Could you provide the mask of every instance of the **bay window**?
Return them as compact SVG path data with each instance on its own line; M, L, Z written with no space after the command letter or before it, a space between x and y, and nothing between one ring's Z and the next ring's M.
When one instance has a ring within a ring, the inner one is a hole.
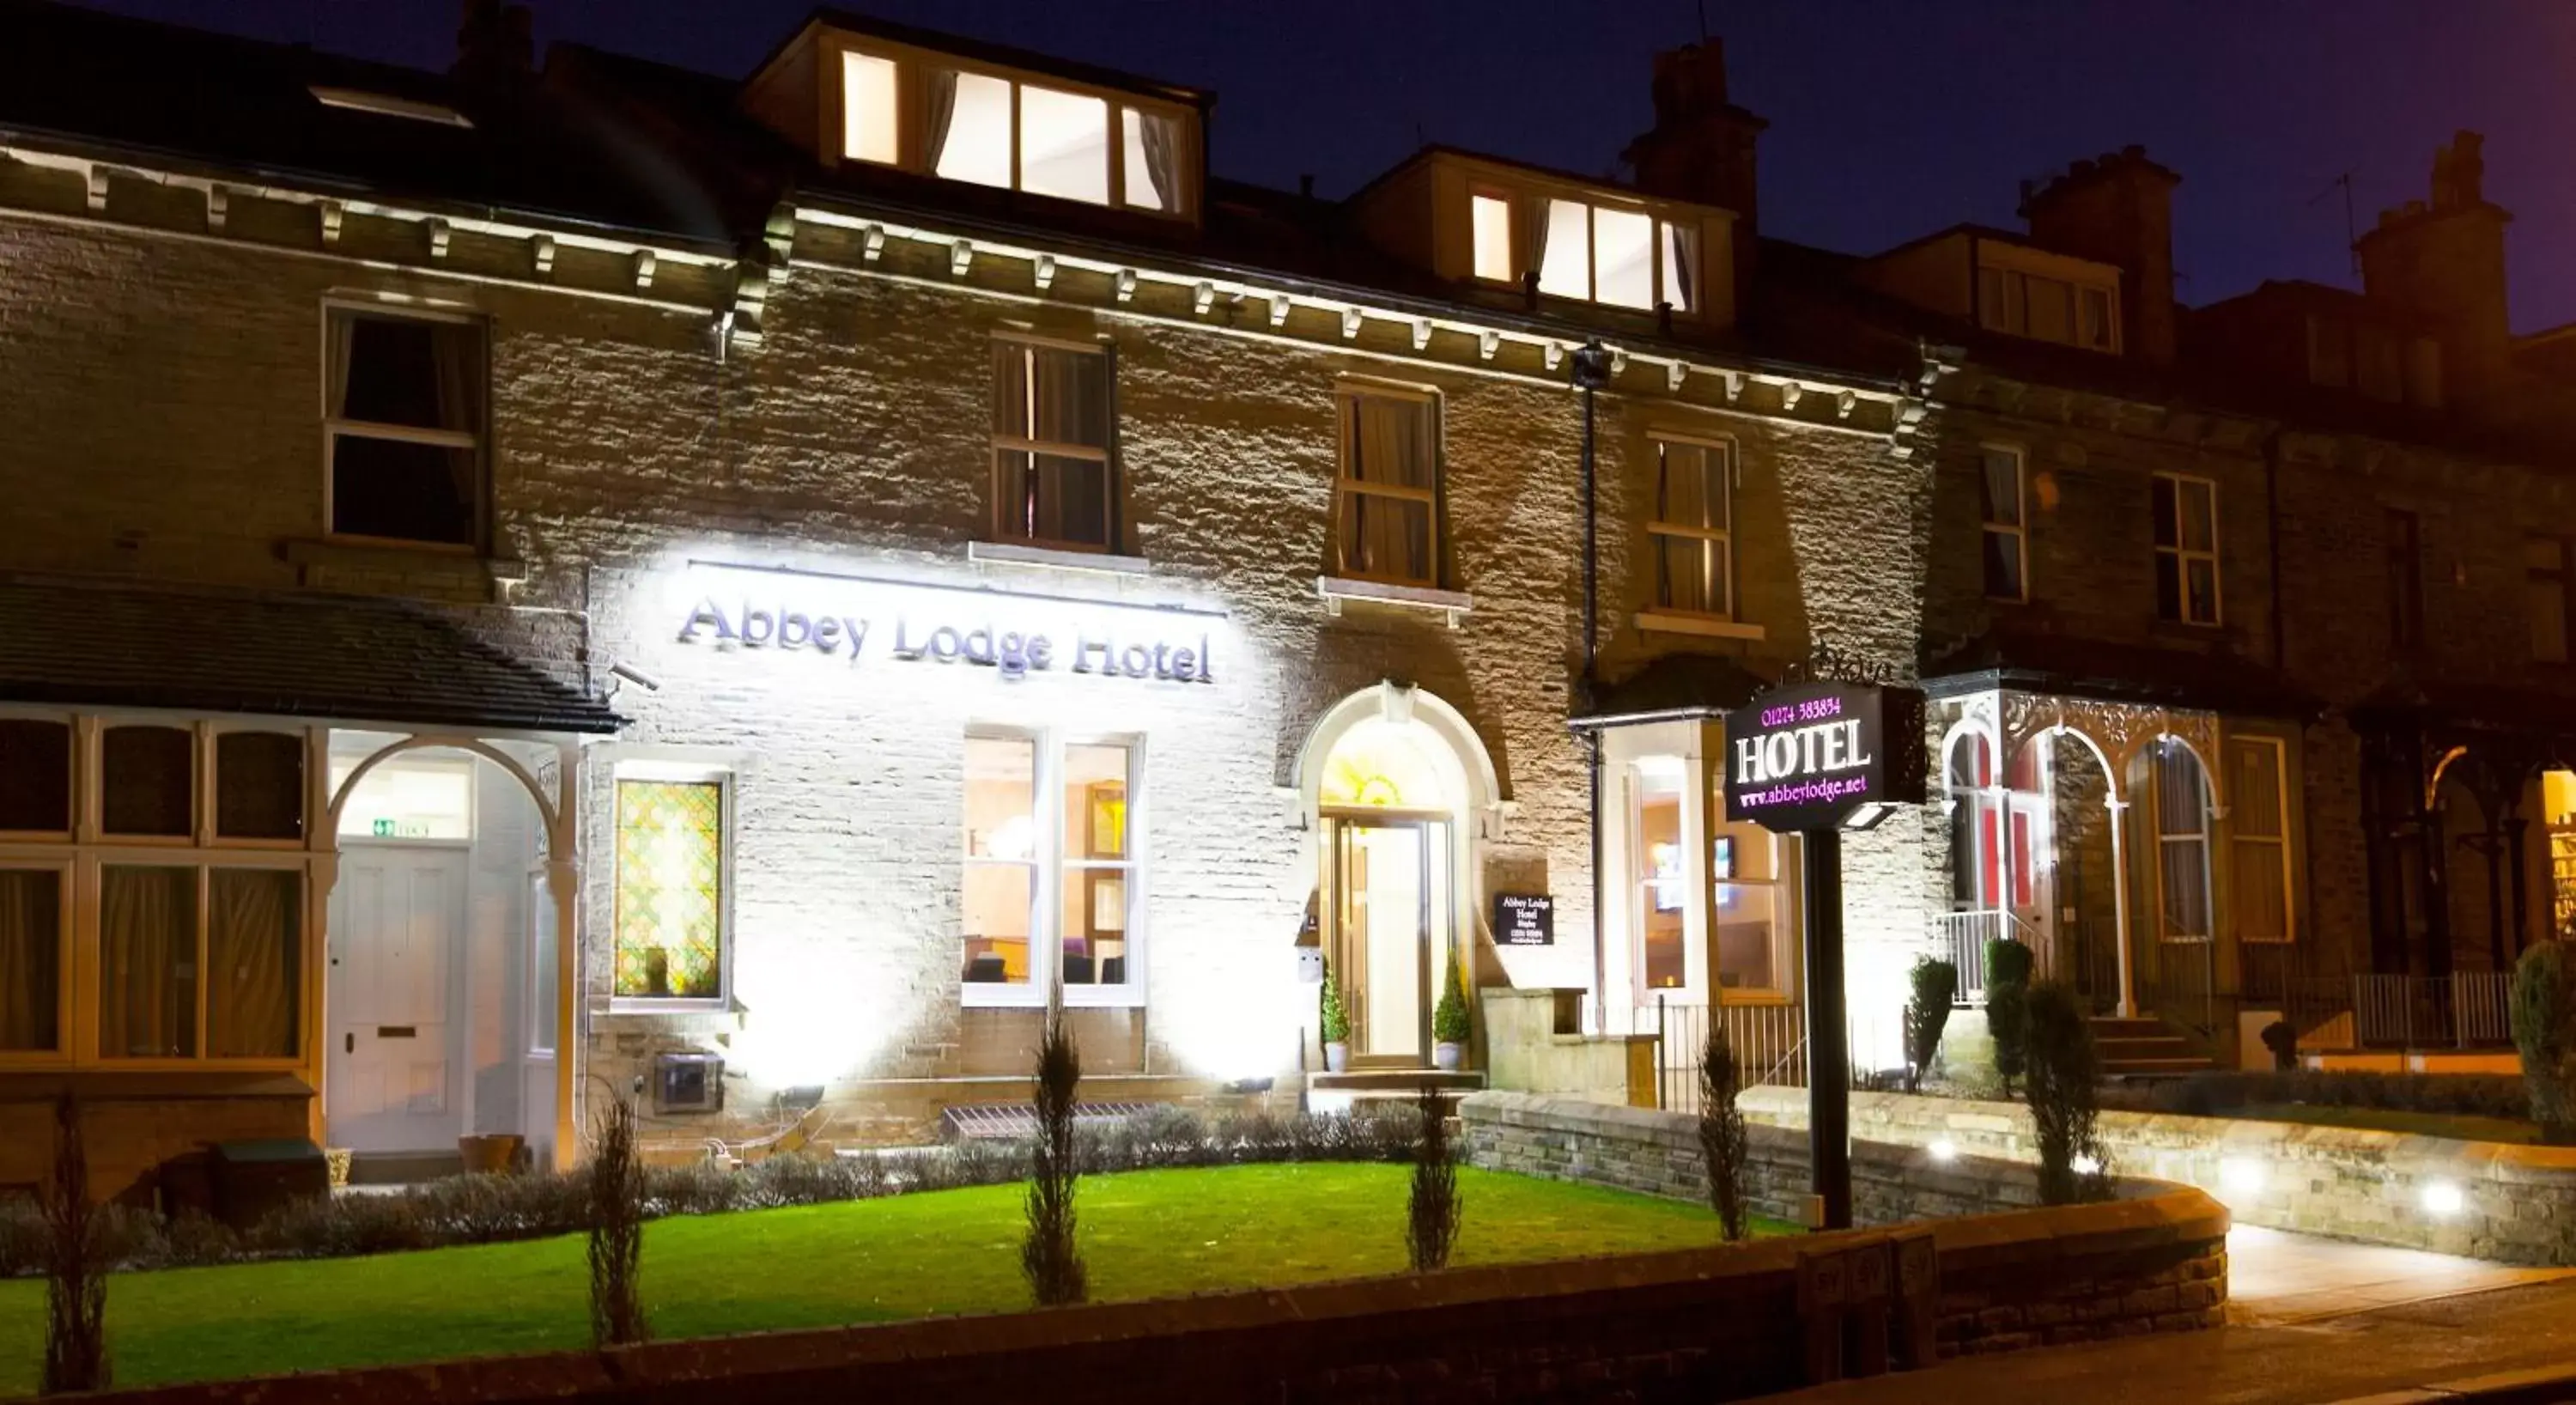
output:
M62 1066L292 1066L306 1048L310 881L307 837L309 732L238 728L201 722L26 715L0 717L0 1062Z
M871 40L867 48L841 50L839 146L842 159L920 171L947 180L1147 213L1186 215L1194 203L1189 161L1195 124L1185 109L1067 80L1030 77L966 66L949 57Z
M2231 737L2227 748L2231 871L2235 925L2240 941L2289 941L2293 936L2291 860L2287 828L2285 744L2279 737Z
M1137 744L1125 739L1068 739L1041 732L980 728L965 737L961 891L961 976L964 1004L975 1005L1043 1004L1056 983L1071 1003L1129 1003L1143 990L1134 942L1141 905L1141 877L1133 819Z

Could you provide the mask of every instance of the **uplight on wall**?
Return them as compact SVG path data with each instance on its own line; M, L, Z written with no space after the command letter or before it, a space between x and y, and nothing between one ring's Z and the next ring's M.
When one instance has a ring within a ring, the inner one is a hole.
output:
M2428 1183L2422 1189L2420 1199L2425 1211L2438 1218L2452 1218L2464 1209L2465 1199L2461 1186L2449 1181L2436 1180Z
M1945 1137L1935 1139L1926 1146L1926 1151L1933 1161L1946 1164L1956 1159L1958 1152L1957 1146L1951 1139Z
M2102 1164L2098 1158L2090 1155L2079 1154L2070 1159L2070 1169L2080 1175L2094 1175L2102 1172Z
M2250 1196L2259 1193L2267 1182L2268 1170L2264 1163L2252 1157L2232 1156L2221 1159L2219 1170L2219 1177L2222 1189L2231 1194Z

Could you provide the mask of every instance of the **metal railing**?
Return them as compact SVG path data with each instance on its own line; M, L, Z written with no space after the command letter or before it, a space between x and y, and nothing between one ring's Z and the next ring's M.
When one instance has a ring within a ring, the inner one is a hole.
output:
M2222 1025L2232 1022L2232 1001L2221 994L2217 973L2215 945L2208 941L2158 942L2150 969L2138 974L2138 996L2144 1008L2203 1041L2215 1040Z
M2053 948L2029 924L2007 910L1977 909L1938 914L1932 919L1935 938L1941 950L1957 969L1958 981L1954 1004L1964 1008L1983 1004L1986 993L1985 953L1989 941L2005 938L2016 939L2033 951L2033 979L2044 979L2053 973L2055 965Z
M1719 1005L1714 1008L1728 1035L1740 1087L1771 1086L1805 1087L1808 1076L1803 1012L1795 1005ZM1650 1012L1641 1012L1640 1025L1650 1024L1657 1038L1655 1060L1658 1107L1696 1113L1700 1104L1699 1061L1707 1039L1712 1007L1704 1000L1659 993Z
M2345 977L2312 977L2293 981L2288 991L2287 1012L2304 1046L2412 1049L2502 1047L2512 1044L2510 1020L2510 972L2473 972L2444 977L2361 974Z

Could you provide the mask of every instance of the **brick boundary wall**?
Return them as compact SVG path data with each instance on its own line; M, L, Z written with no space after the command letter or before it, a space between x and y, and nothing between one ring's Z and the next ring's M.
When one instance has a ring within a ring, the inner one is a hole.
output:
M1933 1220L1941 1259L1940 1342L1945 1356L2221 1325L2226 1297L2225 1209L2197 1190L2138 1179L2120 1180L2113 1204L2041 1209L2031 1167L1968 1155L1937 1160L1920 1148L1856 1141L1852 1149L1855 1219L1863 1228ZM1684 1114L1514 1093L1478 1093L1462 1101L1460 1112L1469 1161L1478 1166L1700 1201L1707 1195L1695 1118ZM1809 1152L1803 1130L1748 1123L1748 1191L1757 1214L1800 1219L1808 1187Z
M2245 1224L2526 1265L2576 1267L2576 1148L2463 1141L2374 1130L2238 1119L2104 1111L2098 1126L2113 1171L2201 1188L2225 1204ZM1851 1118L1854 1138L1918 1148L1945 1138L1960 1151L2027 1164L2035 1159L2028 1111L2014 1103L1883 1093L1853 1093ZM1785 1130L1805 1127L1805 1092L1767 1087L1747 1090L1740 1101L1749 1121ZM2457 1191L2458 1209L2446 1209L2447 1191Z
M1137 1303L657 1343L642 1346L154 1388L92 1398L159 1405L522 1405L571 1400L674 1405L721 1396L731 1405L780 1405L818 1399L1049 1401L1049 1405L1150 1405L1183 1401L1527 1402L1705 1402L1774 1393L1802 1384L1803 1339L1796 1306L1799 1257L1880 1239L1873 1230L1658 1253L1490 1267ZM1936 1225L1945 1355L2215 1324L2224 1287L2226 1212L2199 1192L2172 1189L2138 1201L1947 1220Z

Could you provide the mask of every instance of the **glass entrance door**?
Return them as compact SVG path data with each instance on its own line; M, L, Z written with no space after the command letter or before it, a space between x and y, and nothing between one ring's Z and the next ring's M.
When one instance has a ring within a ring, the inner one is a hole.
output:
M1430 1015L1440 973L1434 960L1450 924L1445 822L1373 816L1325 819L1333 925L1330 948L1335 979L1342 984L1352 1024L1352 1058L1382 1065L1418 1066L1427 1062L1430 1048Z

